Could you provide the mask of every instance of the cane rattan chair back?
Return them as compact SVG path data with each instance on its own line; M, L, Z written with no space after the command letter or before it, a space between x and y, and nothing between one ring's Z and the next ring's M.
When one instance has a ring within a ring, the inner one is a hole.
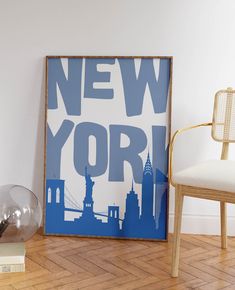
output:
M212 126L212 138L217 141L222 142L235 142L235 90L232 90L232 88L228 88L227 90L222 90L217 92L215 96L214 107L213 119Z

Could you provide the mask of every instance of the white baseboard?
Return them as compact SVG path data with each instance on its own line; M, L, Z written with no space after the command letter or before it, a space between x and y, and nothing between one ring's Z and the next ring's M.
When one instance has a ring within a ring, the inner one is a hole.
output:
M181 232L183 233L196 234L219 235L220 235L220 217L215 215L216 216L202 215L195 215L183 214L182 223L182 228ZM235 236L235 217L233 216L228 216L227 220L228 222L228 235L231 236ZM169 215L169 232L172 233L173 229L174 216L171 212Z

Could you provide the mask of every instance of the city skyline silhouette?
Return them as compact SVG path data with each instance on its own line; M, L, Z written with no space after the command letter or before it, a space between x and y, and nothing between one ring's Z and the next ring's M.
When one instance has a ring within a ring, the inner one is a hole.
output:
M83 209L75 209L65 207L65 181L58 179L48 179L46 182L46 233L73 234L79 235L102 236L136 238L161 239L166 239L166 225L167 203L168 180L166 176L157 168L154 174L150 158L148 153L143 171L142 186L142 191L140 196L135 192L133 181L129 192L126 193L124 215L123 219L120 218L120 207L117 205L107 205L107 214L103 214L94 212L94 205L93 192L95 189L95 183L92 179L86 167L84 176L86 185L86 189L83 201ZM65 220L65 211L80 212L80 217L76 218L72 221Z

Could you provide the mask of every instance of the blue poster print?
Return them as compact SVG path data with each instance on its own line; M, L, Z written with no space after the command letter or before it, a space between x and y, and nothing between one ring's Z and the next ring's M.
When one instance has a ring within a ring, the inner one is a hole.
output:
M47 81L48 85L46 174L45 195L46 212L45 217L45 234L51 234L151 239L165 240L167 236L168 181L167 177L169 124L170 74L171 58L143 58L139 59L127 58L65 58L49 57L47 61L48 69Z

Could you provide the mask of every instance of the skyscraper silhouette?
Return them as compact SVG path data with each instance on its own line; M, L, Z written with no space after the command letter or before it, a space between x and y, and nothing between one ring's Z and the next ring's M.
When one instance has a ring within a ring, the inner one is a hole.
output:
M122 226L122 230L124 235L128 236L130 235L136 237L139 231L139 219L140 209L138 203L138 196L135 192L133 188L133 181L132 183L132 187L130 191L127 195L126 200L126 209L124 219Z
M152 233L155 229L155 222L153 213L153 209L154 189L154 183L152 165L148 154L143 173L142 190L142 205L141 216L140 218L142 230L143 230L147 233Z
M155 196L155 215L156 229L158 229L160 224L159 221L160 221L160 217L161 211L166 212L166 208L162 208L162 204L166 201L163 200L167 194L166 190L168 189L168 180L166 176L158 169L156 169L156 177Z

